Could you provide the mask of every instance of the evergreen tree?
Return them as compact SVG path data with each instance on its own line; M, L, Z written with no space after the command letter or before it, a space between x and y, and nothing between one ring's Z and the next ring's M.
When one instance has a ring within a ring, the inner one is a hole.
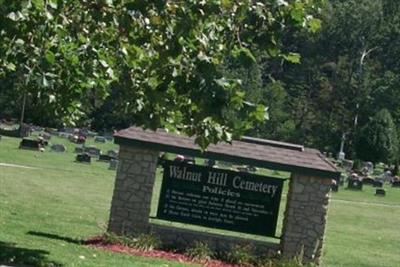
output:
M377 162L391 163L395 162L398 151L398 141L397 130L390 113L387 109L383 109L371 118L369 123L362 128L359 133L356 144L356 150L358 158L368 161Z

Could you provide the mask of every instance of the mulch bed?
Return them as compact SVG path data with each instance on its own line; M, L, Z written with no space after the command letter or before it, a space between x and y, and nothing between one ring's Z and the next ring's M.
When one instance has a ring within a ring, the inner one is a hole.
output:
M175 261L182 263L193 263L200 264L205 267L240 267L239 265L231 264L214 259L201 262L194 261L185 255L177 252L164 250L155 249L150 251L143 251L133 248L129 247L119 244L109 244L105 243L102 236L97 236L99 237L94 237L83 243L86 245L98 249L106 250L111 252L120 253L138 256L157 258L160 258L168 260Z

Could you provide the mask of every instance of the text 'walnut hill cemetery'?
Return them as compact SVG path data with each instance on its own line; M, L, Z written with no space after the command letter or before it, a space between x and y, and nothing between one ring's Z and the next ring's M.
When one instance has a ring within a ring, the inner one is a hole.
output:
M163 219L180 222L260 235L275 236L276 227L283 184L284 180L280 179L245 173L169 161L165 161L164 168L164 176L162 184L157 217Z

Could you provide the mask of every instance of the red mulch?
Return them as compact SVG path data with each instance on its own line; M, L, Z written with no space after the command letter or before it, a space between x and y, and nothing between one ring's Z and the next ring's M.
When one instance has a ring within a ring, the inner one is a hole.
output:
M209 260L202 262L198 262L194 261L185 255L181 253L171 251L161 250L143 251L133 248L128 247L120 244L106 244L104 241L102 236L98 236L90 239L85 242L85 244L91 247L105 250L117 253L129 254L130 255L149 257L156 258L161 258L182 263L194 263L201 264L205 267L239 267L239 265L230 264L228 263L216 260Z

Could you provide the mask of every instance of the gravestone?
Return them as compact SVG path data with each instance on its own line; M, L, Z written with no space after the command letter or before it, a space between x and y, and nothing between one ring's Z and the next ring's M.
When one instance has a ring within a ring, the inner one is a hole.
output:
M37 140L27 139L25 138L21 140L19 147L21 149L39 150L41 146L39 141Z
M339 188L339 186L337 182L335 181L337 180L334 180L331 185L331 188L333 192L338 192Z
M206 159L205 161L205 165L209 167L211 167L215 166L216 163L214 159Z
M62 153L67 151L67 149L65 145L61 144L54 144L51 146L51 150L55 152L59 152Z
M375 180L373 184L373 187L379 187L379 188L383 187L383 182L381 181Z
M118 156L118 151L113 150L109 150L107 153L107 155L113 158L117 158Z
M48 141L49 140L51 139L51 134L50 134L46 132L42 133L39 135L39 136L43 138L43 139Z
M68 138L69 140L70 141L74 143L76 143L78 139L78 135L72 134L71 135L70 134Z
M75 147L74 153L76 153L80 154L84 152L84 148L82 147Z
M400 181L395 181L392 183L392 187L400 187Z
M114 159L111 159L109 163L109 169L112 170L116 170L118 164L118 160Z
M369 177L366 177L365 179L364 177L362 181L364 185L374 185L375 180Z
M354 162L350 160L343 160L342 162L342 166L345 170L349 171L352 170Z
M107 141L105 137L101 136L96 136L94 140L95 142L100 143L106 143L106 141Z
M250 172L247 166L240 166L236 167L237 170L241 172Z
M89 164L91 163L91 159L90 155L89 155L85 153L83 154L78 154L76 157L76 162L85 163L89 163Z
M57 135L62 138L69 139L72 134L63 132L61 132Z
M386 193L385 189L378 188L380 189L376 189L375 195L378 196L385 196L386 194Z
M87 147L84 147L84 152L88 154L93 157L99 157L101 154L101 150L95 147L91 146Z
M346 188L353 190L362 190L363 183L360 180L356 179L349 179L348 182L348 187Z
M0 134L0 142L2 138L2 137Z
M104 154L100 155L99 156L98 162L99 161L108 162L112 159L115 159L113 158L108 155L102 155Z

